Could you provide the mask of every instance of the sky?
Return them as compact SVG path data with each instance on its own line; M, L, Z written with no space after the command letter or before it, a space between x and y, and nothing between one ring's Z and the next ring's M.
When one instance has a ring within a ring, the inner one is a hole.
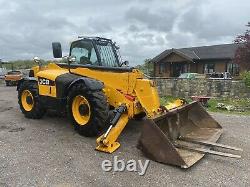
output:
M68 55L70 42L77 39L78 36L97 36L109 38L116 42L119 46L123 60L128 60L131 66L141 64L146 58L152 58L166 49L218 44L231 43L237 35L243 33L246 29L246 25L250 20L250 0L87 0L58 0L54 1L50 0L14 0L8 1L0 0L0 58L7 61L22 59L31 59L35 56L44 59L53 59L51 45L52 41L60 41L63 47L63 54Z

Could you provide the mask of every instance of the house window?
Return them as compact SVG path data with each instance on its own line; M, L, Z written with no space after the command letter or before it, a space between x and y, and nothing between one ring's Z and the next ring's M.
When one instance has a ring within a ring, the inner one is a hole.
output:
M165 64L163 63L159 63L159 74L161 74L165 72L166 71Z
M209 63L211 64L205 64L204 67L204 73L211 73L215 72L215 64L213 63Z
M239 65L234 63L229 63L227 66L227 72L228 72L233 76L238 76L239 74Z
M174 77L178 77L183 73L188 73L189 71L189 66L188 64L178 63L174 63L172 66L172 76Z

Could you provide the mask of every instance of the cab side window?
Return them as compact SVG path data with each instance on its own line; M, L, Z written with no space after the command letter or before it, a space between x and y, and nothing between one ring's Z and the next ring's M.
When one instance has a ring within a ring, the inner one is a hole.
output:
M98 62L96 53L94 48L91 42L85 41L78 41L74 43L72 43L71 52L71 56L75 56L76 58L76 62L77 64L90 65L98 65Z

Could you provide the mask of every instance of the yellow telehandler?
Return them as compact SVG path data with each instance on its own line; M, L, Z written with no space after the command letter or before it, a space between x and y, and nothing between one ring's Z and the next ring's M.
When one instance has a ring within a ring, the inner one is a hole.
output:
M87 136L98 136L96 150L111 153L118 149L120 145L117 140L122 131L130 119L137 118L141 118L143 125L142 133L138 142L138 147L151 159L162 163L176 165L186 169L191 166L203 157L205 153L209 153L224 156L240 158L238 155L220 152L211 150L212 147L220 147L235 150L240 150L237 148L216 143L222 133L222 128L206 111L199 103L195 102L187 104L182 100L178 100L165 106L160 105L158 93L155 83L151 80L145 79L142 73L137 69L127 66L128 62L122 62L118 52L119 48L112 40L98 37L81 37L71 43L69 56L62 57L61 43L57 42L52 43L54 57L64 59L59 63L51 63L46 66L39 65L32 68L28 76L19 81L17 86L20 109L27 118L37 119L42 118L46 111L50 109L55 110L59 113L67 113L76 130L82 135ZM33 59L39 63L39 58Z

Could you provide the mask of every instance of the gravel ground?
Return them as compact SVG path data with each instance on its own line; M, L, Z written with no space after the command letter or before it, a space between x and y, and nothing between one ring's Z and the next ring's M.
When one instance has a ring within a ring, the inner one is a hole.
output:
M212 114L217 121L222 125L225 131L219 142L243 148L242 159L232 159L211 155L207 155L192 168L185 170L176 167L165 165L151 161L145 176L140 176L134 172L104 172L101 168L101 164L104 159L112 160L115 155L120 159L127 161L130 159L140 160L144 163L146 159L136 147L137 139L142 125L138 122L132 121L128 125L120 138L121 148L113 154L107 154L95 151L95 138L90 138L82 137L75 132L69 123L66 118L61 118L46 116L41 120L36 120L26 119L19 110L17 102L17 94L14 87L6 87L2 85L0 89L0 186L108 186L184 186L249 186L250 170L250 141L249 137L250 129L250 117L242 116L219 114Z

